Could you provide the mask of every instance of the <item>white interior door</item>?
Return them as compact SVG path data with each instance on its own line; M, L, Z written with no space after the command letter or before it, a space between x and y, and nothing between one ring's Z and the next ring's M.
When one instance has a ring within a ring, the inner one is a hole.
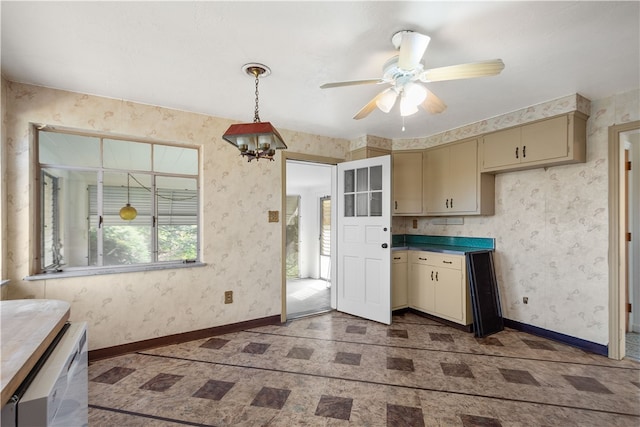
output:
M337 164L337 196L334 200L337 207L337 264L336 268L337 282L337 310L354 315L387 324L391 324L391 182L390 155Z

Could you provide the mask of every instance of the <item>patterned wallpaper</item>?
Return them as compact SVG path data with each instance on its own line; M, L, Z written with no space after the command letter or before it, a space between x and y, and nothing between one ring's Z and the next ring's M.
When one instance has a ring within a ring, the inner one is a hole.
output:
M85 320L89 323L90 349L97 349L167 335L281 314L281 223L268 223L268 210L281 210L281 167L279 154L275 162L264 161L248 163L240 157L239 152L221 138L231 121L199 114L4 81L8 111L5 119L8 163L6 172L8 196L7 275L12 281L2 297L59 299L71 302L71 320ZM29 274L31 216L29 171L30 167L29 122L91 130L106 131L124 135L154 138L158 140L201 145L203 154L202 177L202 260L208 265L201 267L26 282L21 279ZM345 159L350 141L323 137L279 129L291 151ZM234 304L223 305L224 290L234 291Z
M281 224L267 223L267 210L281 210L280 155L275 162L247 163L220 137L231 121L204 115L3 81L4 110L2 131L6 136L6 171L7 255L3 259L10 285L2 289L2 298L47 298L71 301L71 320L88 320L91 350L167 335L273 315L281 312ZM26 282L20 279L29 273L31 213L29 129L30 122L153 138L164 141L202 145L203 149L203 216L202 257L206 267ZM496 238L496 264L505 317L601 344L607 344L608 254L607 146L609 125L640 119L640 90L591 102L588 126L587 163L496 175L496 215L489 217L464 217L464 225L434 225L429 218L419 218L417 229L410 228L410 218L394 217L394 233L490 237ZM578 96L571 96L428 138L393 141L393 149L423 148L524 121L557 114L557 109L588 111L588 101ZM345 159L355 142L281 130L291 151ZM234 304L223 305L223 291L234 290ZM522 296L529 296L529 305L522 305ZM239 183L253 183L245 189ZM371 136L357 141L367 143Z
M0 280L4 280L8 277L6 273L6 221L7 212L6 195L6 182L5 175L7 161L5 140L6 140L6 94L6 82L4 77L0 77L0 167L0 194ZM7 299L8 290L8 286L4 285L0 285L0 299Z
M504 317L600 344L608 344L608 126L640 119L640 89L630 92L591 102L590 117L587 124L587 163L498 174L495 181L495 215L487 217L464 217L464 225L435 225L430 218L418 218L418 229L412 229L411 218L397 217L393 221L394 233L489 237L496 238L496 273L500 288ZM556 114L551 112L574 107L564 98L495 118L495 123L518 123L525 117L538 118ZM471 136L469 129L483 128L487 125L478 124L421 140L394 141L394 148L421 148L432 146L434 140L446 141L449 134ZM579 102L574 106L581 111L587 106L582 97L573 97ZM529 296L528 305L522 303L522 296Z

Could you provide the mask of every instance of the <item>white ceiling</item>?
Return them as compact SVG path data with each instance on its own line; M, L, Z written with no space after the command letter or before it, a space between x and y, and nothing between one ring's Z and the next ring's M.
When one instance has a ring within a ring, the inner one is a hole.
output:
M10 80L191 111L247 122L253 120L254 81L240 70L244 63L257 62L270 66L272 74L260 82L260 118L281 128L350 139L365 135L399 138L426 136L578 92L589 99L598 99L640 87L640 1L508 2L391 2L270 2L188 2L1 2L1 73ZM429 68L499 58L507 65L500 76L428 84L430 89L449 106L443 114L429 115L422 110L406 119L406 132L401 132L402 122L396 107L388 115L377 110L361 121L351 117L384 87L370 85L319 90L320 84L336 81L382 77L382 64L396 53L390 41L392 34L403 29L416 30L432 37L423 62Z

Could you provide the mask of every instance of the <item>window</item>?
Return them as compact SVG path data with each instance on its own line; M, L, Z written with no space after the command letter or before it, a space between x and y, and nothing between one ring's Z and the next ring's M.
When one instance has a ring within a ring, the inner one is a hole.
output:
M373 166L364 168L344 170L344 217L365 217L382 216L382 166Z
M197 147L169 145L86 134L66 133L45 128L37 131L40 214L40 236L38 273L46 272L94 269L100 267L130 266L140 264L172 264L199 261L199 152ZM119 210L128 203L138 211L134 220L122 220Z

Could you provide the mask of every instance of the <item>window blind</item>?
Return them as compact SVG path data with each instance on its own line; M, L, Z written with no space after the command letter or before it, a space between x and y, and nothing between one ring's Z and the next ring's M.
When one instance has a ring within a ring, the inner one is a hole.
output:
M103 225L108 226L115 226L132 225L144 223L151 224L152 202L151 191L144 188L129 188L129 202L138 212L135 222L123 221L119 215L119 211L127 202L127 187L103 186ZM196 190L157 189L157 224L162 226L171 225L197 225L198 217L198 199ZM97 226L98 216L97 186L91 184L88 188L89 196L89 213L91 226Z

